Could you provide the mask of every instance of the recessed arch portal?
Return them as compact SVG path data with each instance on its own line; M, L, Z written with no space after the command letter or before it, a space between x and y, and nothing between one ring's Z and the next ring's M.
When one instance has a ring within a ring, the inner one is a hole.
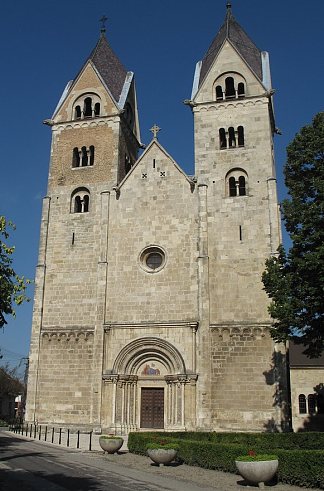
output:
M162 339L153 337L144 337L133 341L122 349L116 358L113 367L113 373L120 374L136 374L143 363L147 360L155 360L160 362L165 368L168 374L186 374L186 369L184 361L178 350L170 343Z

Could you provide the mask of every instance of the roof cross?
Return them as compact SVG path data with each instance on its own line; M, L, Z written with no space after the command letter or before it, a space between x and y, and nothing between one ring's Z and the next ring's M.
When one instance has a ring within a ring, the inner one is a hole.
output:
M106 31L106 29L105 24L108 19L104 14L99 21L100 22L102 23L101 30L102 33L105 33Z
M157 136L158 132L162 129L160 128L155 124L154 125L150 130L152 132L154 140L155 139L157 139Z

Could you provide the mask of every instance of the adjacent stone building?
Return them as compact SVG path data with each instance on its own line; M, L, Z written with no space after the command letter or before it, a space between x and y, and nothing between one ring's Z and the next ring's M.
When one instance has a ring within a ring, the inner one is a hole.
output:
M196 66L191 98L185 102L192 108L195 128L195 176L188 176L159 143L156 126L152 128L153 138L144 151L140 136L134 75L125 69L110 47L103 29L97 45L74 80L68 84L51 119L46 121L53 131L47 195L44 199L39 256L37 269L26 420L30 421L120 432L142 429L163 428L167 430L263 430L284 427L285 381L285 354L269 335L268 301L261 280L266 258L275 253L280 240L280 222L277 200L273 144L274 124L271 81L268 54L259 50L235 20L228 3L226 18L205 56Z
M291 398L292 425L293 431L324 431L324 354L317 358L308 358L303 352L305 348L303 345L297 345L291 342L289 348L290 372Z

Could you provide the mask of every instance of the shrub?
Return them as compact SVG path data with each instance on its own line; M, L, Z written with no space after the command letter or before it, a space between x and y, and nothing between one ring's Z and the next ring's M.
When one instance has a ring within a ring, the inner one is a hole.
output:
M129 433L128 445L130 452L145 455L147 444L158 440L162 437L165 442L172 443L178 443L179 447L178 456L183 462L189 465L235 473L235 461L238 456L247 455L252 451L258 454L277 454L279 459L278 479L283 482L301 486L316 487L324 490L324 450L318 450L322 442L324 435L319 433L278 434L210 433L191 432L167 433L163 432L155 433Z
M178 450L179 448L179 444L175 443L165 443L161 444L157 443L149 443L146 445L146 449L148 450L163 449L167 450L171 449Z
M278 460L278 456L277 455L269 454L257 454L253 455L249 454L247 455L239 456L234 460L239 461L246 462L265 461Z
M109 435L100 435L100 437L98 438L105 439L110 439L108 440L116 439L118 440L123 439L121 436Z

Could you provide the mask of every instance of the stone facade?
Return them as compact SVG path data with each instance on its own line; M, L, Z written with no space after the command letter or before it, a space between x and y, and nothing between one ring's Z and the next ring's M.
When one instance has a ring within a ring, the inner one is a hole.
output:
M317 358L308 358L303 352L305 348L303 345L298 345L291 342L289 348L290 370L291 404L292 426L293 431L324 431L324 354Z
M266 258L275 253L280 240L280 222L277 203L272 136L274 128L269 70L264 53L257 51L263 79L231 40L231 29L241 29L228 11L226 19L227 33L222 42L218 34L214 41L218 48L213 60L206 58L197 67L192 97L188 103L193 111L195 127L195 177L188 177L160 144L156 136L138 159L140 140L133 73L125 71L125 80L121 86L103 70L98 53L122 76L124 69L113 56L103 36L74 82L66 90L49 124L53 133L48 189L43 208L39 258L37 269L26 420L120 432L148 428L163 428L167 430L264 430L284 427L285 385L285 352L269 336L270 321L267 311L268 300L262 288L261 276Z

